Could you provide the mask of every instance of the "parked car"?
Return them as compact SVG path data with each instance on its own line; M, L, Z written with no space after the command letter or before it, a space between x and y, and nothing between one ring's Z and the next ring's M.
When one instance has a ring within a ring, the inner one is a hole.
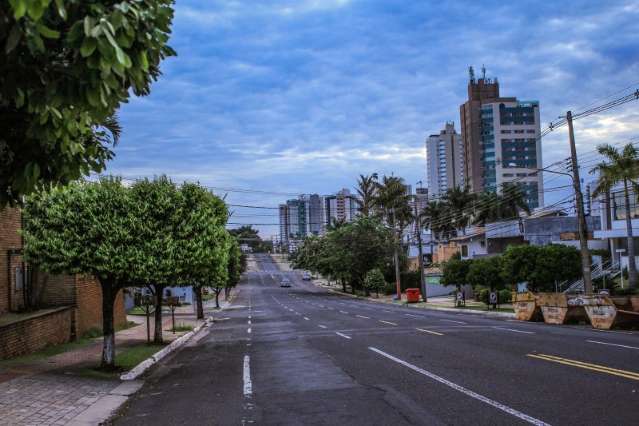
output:
M287 277L283 277L280 283L280 287L291 287L291 283L289 279Z
M305 281L310 281L311 279L312 278L310 273L305 271L302 275L302 279Z

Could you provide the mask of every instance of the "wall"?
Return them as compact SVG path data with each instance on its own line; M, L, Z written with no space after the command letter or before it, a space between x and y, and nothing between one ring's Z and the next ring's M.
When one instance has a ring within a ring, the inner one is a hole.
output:
M44 312L21 321L8 324L0 327L0 359L10 358L34 352L47 346L64 343L70 340L72 333L72 317L73 313L72 308L59 308L53 310Z
M97 280L91 276L75 275L76 330L77 336L81 336L89 330L93 328L102 328L102 290ZM126 324L126 314L124 306L124 300L123 291L119 291L114 306L114 322L116 327Z
M8 269L7 260L8 262L8 251L11 249L17 249L21 248L21 239L17 232L20 228L21 215L18 209L12 208L0 209L0 315L10 310L9 299L10 291ZM18 259L12 259L13 262Z

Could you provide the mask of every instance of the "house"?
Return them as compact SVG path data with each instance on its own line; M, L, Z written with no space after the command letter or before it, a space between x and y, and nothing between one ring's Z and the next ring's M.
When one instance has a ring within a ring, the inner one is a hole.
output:
M602 194L598 201L600 207L598 210L601 223L600 229L594 231L594 236L605 241L606 247L610 252L614 264L621 264L622 268L628 268L628 235L626 222L627 214L630 214L636 258L635 262L639 266L639 206L638 195L631 190L630 197L630 212L626 212L624 197L624 193L620 186L606 194Z
M15 208L0 209L0 359L13 357L36 351L46 346L68 342L82 335L91 329L102 328L101 299L101 287L95 278L82 275L52 275L43 272L25 262L22 256L23 243L19 233L22 221L20 210ZM122 294L119 294L114 307L114 317L116 326L127 323Z

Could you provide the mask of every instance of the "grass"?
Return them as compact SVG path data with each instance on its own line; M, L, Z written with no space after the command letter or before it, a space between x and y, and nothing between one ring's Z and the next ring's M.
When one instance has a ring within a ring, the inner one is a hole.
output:
M141 344L135 346L127 347L118 352L116 356L116 368L113 370L105 370L98 367L95 368L87 367L79 369L74 372L78 376L104 380L116 379L122 373L130 370L165 347L167 345L159 344Z
M26 355L6 360L0 362L0 366L4 367L18 365L42 360L66 352L83 348L95 342L92 338L83 337L75 341L57 345L50 345L36 352Z
M136 306L129 311L126 313L129 315L146 316L146 311L144 307L140 306ZM150 313L151 315L154 311L154 308L152 307L151 306Z
M185 332L192 331L194 327L191 325L180 323L175 326L175 330L174 330L171 328L165 331Z

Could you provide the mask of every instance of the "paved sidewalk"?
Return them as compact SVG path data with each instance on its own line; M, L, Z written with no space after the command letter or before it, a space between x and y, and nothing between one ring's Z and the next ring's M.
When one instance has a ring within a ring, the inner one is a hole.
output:
M91 344L49 357L30 357L0 362L0 425L64 425L84 412L101 398L108 397L122 382L118 379L92 375L90 369L98 365L101 357L102 339L97 337ZM116 333L116 348L120 350L146 342L146 318L142 316L128 316L129 320L139 324ZM186 324L194 326L200 322L195 320L192 307L180 307L176 314L176 324ZM167 343L186 333L171 333L171 313L163 316L163 337ZM151 318L151 330L154 322Z

